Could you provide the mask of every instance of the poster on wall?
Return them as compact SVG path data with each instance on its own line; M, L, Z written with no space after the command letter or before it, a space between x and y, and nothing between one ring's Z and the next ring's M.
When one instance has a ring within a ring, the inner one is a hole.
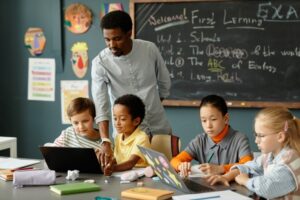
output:
M69 118L68 117L66 113L67 108L72 99L79 97L84 97L89 98L88 88L88 80L62 80L61 83L61 109L62 123L65 124L70 124Z
M29 58L28 77L28 100L47 101L55 101L55 67L56 69L55 63L55 59L41 58Z

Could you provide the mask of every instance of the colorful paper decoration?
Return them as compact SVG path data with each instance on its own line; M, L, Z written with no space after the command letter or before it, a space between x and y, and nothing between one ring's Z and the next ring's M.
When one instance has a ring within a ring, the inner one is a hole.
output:
M122 4L123 3L102 3L101 6L99 15L100 17L100 19L106 14L109 12L117 10L122 10L122 11L124 10Z
M76 3L69 5L65 11L64 18L65 22L64 23L68 30L72 32L72 33L79 34L85 33L90 27L90 26L92 23L92 18L93 16L91 11L88 7L83 4L79 3Z
M31 28L28 28L25 34L24 39L25 46L29 51L32 56L38 56L42 54L45 47L46 41L42 28L33 27L29 27Z
M74 44L73 45L71 49L72 53L72 56L71 61L73 70L75 74L78 78L83 78L85 75L87 71L88 61L88 48L87 43L83 42L78 42Z

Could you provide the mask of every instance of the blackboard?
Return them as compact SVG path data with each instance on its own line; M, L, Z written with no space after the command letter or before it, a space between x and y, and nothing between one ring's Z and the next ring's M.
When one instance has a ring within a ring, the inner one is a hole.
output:
M228 105L234 107L261 107L273 105L282 105L292 108L300 108L300 1L295 0L253 1L180 1L168 0L160 1L130 0L130 13L134 22L133 37L155 42L162 54L169 71L172 82L171 94L165 104L179 106L198 106L201 98L209 94L217 94L222 96L228 101Z

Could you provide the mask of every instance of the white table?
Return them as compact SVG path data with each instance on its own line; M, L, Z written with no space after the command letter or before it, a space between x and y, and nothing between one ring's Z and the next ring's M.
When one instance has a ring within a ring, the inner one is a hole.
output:
M0 137L0 150L9 149L10 149L10 157L12 157L16 158L17 156L17 138L15 137Z

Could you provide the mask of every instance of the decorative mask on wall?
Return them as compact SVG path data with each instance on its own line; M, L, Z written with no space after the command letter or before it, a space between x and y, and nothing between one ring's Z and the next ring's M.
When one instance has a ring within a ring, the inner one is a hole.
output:
M42 54L45 47L46 41L43 31L41 28L36 28L30 27L32 28L28 28L25 34L24 39L25 46L29 51L32 56L38 56Z
M73 45L71 49L72 53L72 56L71 61L73 70L75 74L78 78L83 78L85 75L87 71L88 61L88 47L86 43L84 42L78 42L74 44Z
M65 11L64 18L65 22L64 23L68 30L72 32L73 33L78 34L85 33L89 28L92 23L92 13L90 9L86 6L83 4L79 3L76 3L69 5Z
M112 11L118 10L122 10L123 12L123 8L122 3L102 3L101 6L99 15L100 17L100 19L106 14Z

